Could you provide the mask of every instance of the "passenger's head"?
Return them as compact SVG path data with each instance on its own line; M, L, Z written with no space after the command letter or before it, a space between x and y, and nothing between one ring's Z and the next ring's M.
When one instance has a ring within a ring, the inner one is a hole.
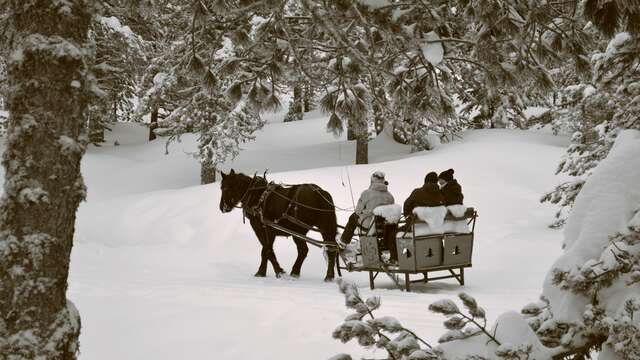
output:
M383 184L388 185L388 183L385 179L385 173L381 171L375 171L371 176L371 183L379 183Z
M443 186L447 183L453 180L454 169L449 169L445 171L444 171L438 175L438 181L439 185Z
M429 172L425 177L424 181L426 185L428 183L434 184L437 184L438 180L438 174L435 172Z

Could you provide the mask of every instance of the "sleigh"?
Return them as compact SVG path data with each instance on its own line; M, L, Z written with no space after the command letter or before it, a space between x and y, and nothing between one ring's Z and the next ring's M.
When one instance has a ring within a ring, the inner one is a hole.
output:
M475 224L478 215L475 208L464 208L446 212L443 226L434 227L428 220L417 217L409 224L405 221L389 221L387 217L376 215L372 225L358 236L360 247L343 268L348 271L369 272L370 289L374 289L375 281L379 274L385 274L400 288L410 291L411 283L427 283L431 281L452 278L464 285L464 269L472 266L472 259ZM421 275L422 279L411 279L411 275ZM404 274L404 285L401 278Z
M342 269L349 271L365 271L369 273L370 286L373 290L375 280L380 273L386 274L400 288L410 291L411 283L453 278L464 286L464 269L471 266L471 260L477 211L458 204L450 207L414 208L415 220L408 223L401 220L401 212L398 205L385 205L374 209L374 222L358 235L360 245L351 260L347 253L349 249L341 249L333 238L327 239L327 234L314 224L307 215L307 221L299 216L301 211L317 216L341 210L334 205L330 194L313 184L286 185L276 184L256 175L252 178L243 174L232 173L224 175L221 185L222 193L220 207L223 212L228 212L242 204L243 216L248 216L253 225L260 223L267 237L266 229L274 230L269 236L282 235L291 236L313 246L324 249L328 260L327 276L331 281L335 265L339 277ZM298 197L302 185L323 200L318 205L301 202ZM267 204L280 199L280 208L285 209L276 215L266 216L264 212ZM322 241L306 235L309 231L323 234ZM267 258L263 256L260 269L266 269ZM412 281L411 275L422 274L424 278ZM463 225L446 228L444 219L455 225ZM445 272L445 275L429 276L435 272ZM399 279L404 273L404 287ZM292 195L283 190L295 189ZM242 194L238 200L233 193ZM302 258L307 255L305 246ZM237 190L234 186L244 186Z

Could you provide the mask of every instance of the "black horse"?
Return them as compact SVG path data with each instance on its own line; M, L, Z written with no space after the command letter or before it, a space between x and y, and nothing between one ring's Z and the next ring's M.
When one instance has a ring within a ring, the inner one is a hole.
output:
M222 172L220 210L224 213L230 212L236 207L242 208L262 246L261 261L255 276L260 277L266 276L267 260L271 262L277 277L284 273L277 260L273 250L274 236L291 236L286 233L264 225L262 218L275 223L298 234L306 235L312 226L322 234L323 241L336 244L337 223L334 204L330 194L315 184L303 184L286 186L268 183L265 177L255 176L251 177L240 173L235 173L233 168L228 175ZM301 267L308 253L308 247L305 240L293 236L296 245L298 254L290 274L295 277L299 277ZM337 255L335 246L328 249L328 266L325 281L333 281Z

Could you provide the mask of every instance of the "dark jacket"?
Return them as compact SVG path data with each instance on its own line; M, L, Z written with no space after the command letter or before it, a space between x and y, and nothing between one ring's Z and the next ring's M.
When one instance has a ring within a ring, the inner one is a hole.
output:
M407 217L411 215L414 208L419 207L432 207L444 205L444 199L437 185L433 183L425 183L422 187L414 190L404 203L403 210L405 217Z
M464 197L462 193L461 187L455 179L454 179L448 182L447 182L445 186L440 189L444 199L444 203L446 206L459 204L463 204Z

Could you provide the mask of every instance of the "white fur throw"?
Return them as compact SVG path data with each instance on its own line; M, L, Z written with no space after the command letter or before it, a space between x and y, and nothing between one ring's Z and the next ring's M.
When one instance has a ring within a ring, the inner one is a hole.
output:
M388 205L382 205L375 208L373 210L374 215L384 217L387 223L397 224L401 218L402 212L402 207L397 204L392 204Z
M427 223L433 233L443 233L442 229L445 217L447 213L447 208L444 206L439 206L437 207L418 207L413 210L413 213L421 220Z
M448 211L455 217L460 218L464 217L467 208L465 205L459 204L457 205L451 205L447 206Z

